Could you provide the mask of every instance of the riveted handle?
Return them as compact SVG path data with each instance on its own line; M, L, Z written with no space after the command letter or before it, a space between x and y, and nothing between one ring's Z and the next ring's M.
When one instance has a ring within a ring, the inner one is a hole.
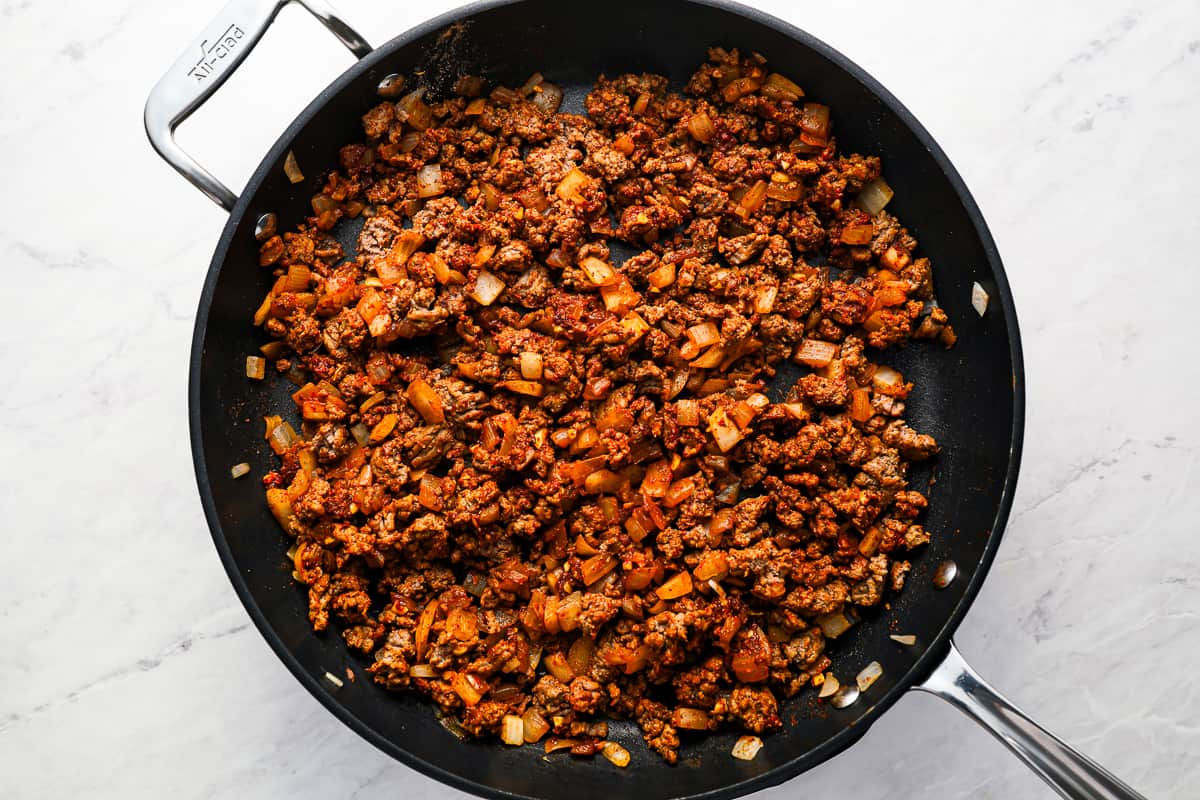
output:
M237 195L181 149L174 139L174 130L210 97L237 68L255 46L282 8L290 2L299 2L360 59L371 52L371 46L323 0L231 0L155 85L146 103L144 115L145 128L151 144L163 159L207 196L230 212L238 199Z

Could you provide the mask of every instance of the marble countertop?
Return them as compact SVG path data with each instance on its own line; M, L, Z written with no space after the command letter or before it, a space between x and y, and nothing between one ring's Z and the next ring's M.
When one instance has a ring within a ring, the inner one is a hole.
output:
M195 492L186 428L186 359L199 289L225 215L156 159L142 133L141 110L150 86L215 12L220 0L189 3L2 0L0 7L0 256L3 264L0 420L5 455L0 483L4 575L0 589L0 794L9 798L119 797L450 797L458 794L391 760L344 727L298 685L252 628L215 556ZM1195 335L1200 227L1189 217L1200 175L1200 30L1194 0L1106 0L1085 4L1041 0L808 3L763 0L759 5L824 39L876 75L925 123L956 164L985 213L1007 265L1023 328L1029 393L1025 457L1014 512L991 575L956 639L967 657L1018 704L1154 799L1194 796L1200 783L1200 695L1191 662L1200 656L1199 434L1200 338ZM951 798L1049 798L1053 794L983 731L932 696L907 696L846 753L762 797ZM215 173L238 187L285 124L351 57L301 11L289 7L238 76L181 133L182 144ZM376 43L454 4L443 0L415 4L340 0L344 15Z

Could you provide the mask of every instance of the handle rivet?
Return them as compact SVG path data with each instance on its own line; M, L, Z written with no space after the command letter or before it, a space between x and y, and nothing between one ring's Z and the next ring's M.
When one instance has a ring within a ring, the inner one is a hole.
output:
M394 98L399 96L403 91L405 84L405 78L402 74L396 73L391 73L384 77L377 86L377 94L382 97L387 98Z
M255 239L261 242L274 236L277 231L277 217L272 211L261 215L258 219L255 226L254 233Z
M949 558L939 564L935 571L932 582L935 588L940 589L945 589L954 581L958 573L957 563Z

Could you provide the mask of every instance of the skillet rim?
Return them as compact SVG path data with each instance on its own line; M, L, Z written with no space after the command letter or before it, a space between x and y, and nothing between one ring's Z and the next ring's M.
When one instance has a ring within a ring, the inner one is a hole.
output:
M854 77L911 131L949 181L975 231L987 259L1006 324L1012 371L1013 407L1009 457L997 510L981 559L961 597L927 649L894 686L868 710L859 723L843 729L817 747L762 774L678 800L716 800L735 797L775 786L832 758L857 742L877 719L914 686L921 683L948 652L951 639L977 595L995 557L1013 504L1022 453L1025 416L1025 376L1020 334L1012 294L998 250L976 202L946 154L916 117L874 77L830 45L801 29L764 11L727 0L680 0L740 16L776 31L821 55ZM220 236L201 291L189 357L188 408L190 443L200 499L212 539L237 596L263 638L301 685L346 726L389 756L437 781L480 796L516 800L527 797L468 779L416 756L362 722L340 703L331 690L304 669L257 606L227 542L213 496L204 454L200 379L209 315L220 273L235 233L270 170L296 136L326 104L362 74L420 38L469 16L526 0L482 0L450 10L400 33L349 67L316 96L286 128L265 155L241 192Z

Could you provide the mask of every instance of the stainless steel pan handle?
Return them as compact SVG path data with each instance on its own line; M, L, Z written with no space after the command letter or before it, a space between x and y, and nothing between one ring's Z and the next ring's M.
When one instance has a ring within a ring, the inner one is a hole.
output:
M1142 796L1094 762L1040 726L985 682L965 661L952 642L949 652L925 682L913 687L944 699L968 715L1003 743L1063 797L1069 800L1146 800Z
M349 49L360 59L371 52L372 47L323 0L231 0L155 85L145 106L144 121L147 134L153 147L171 166L205 194L228 211L232 209L238 196L182 150L174 140L174 129L209 98L236 69L261 38L282 7L293 1L298 2L317 18Z

